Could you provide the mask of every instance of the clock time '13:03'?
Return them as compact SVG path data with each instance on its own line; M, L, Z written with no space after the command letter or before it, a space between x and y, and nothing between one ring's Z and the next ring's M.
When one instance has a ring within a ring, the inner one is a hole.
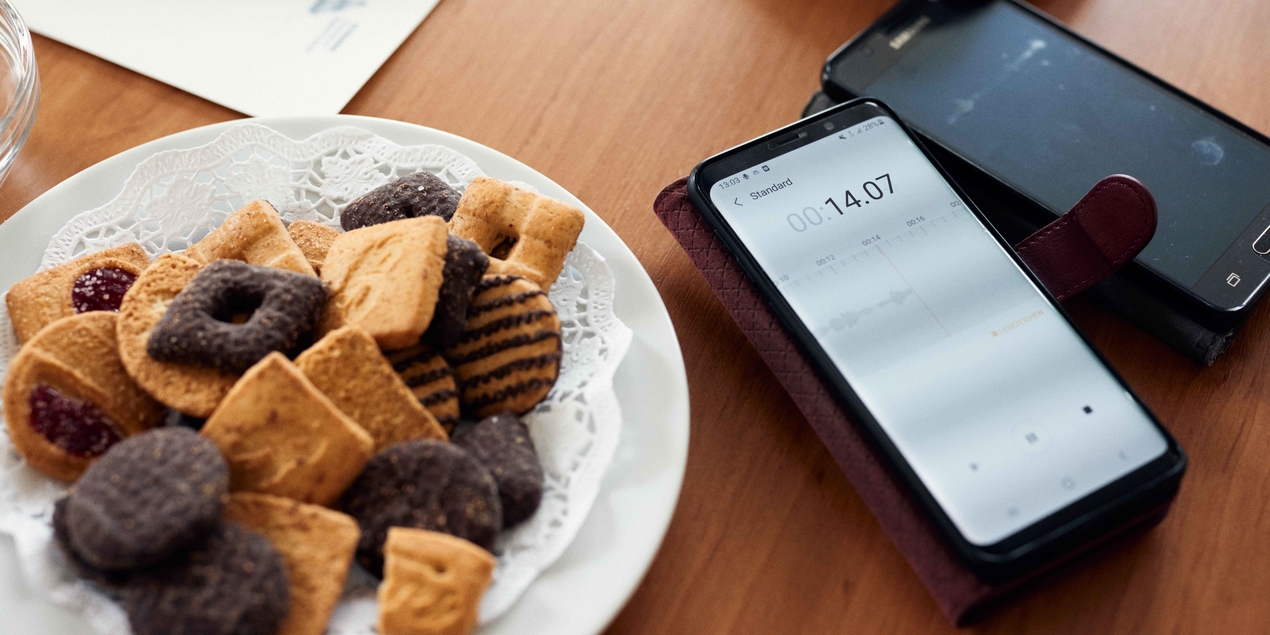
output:
M887 195L894 193L893 183L889 174L884 174L862 184L861 189L868 199L861 200L849 189L845 190L844 197L841 204L833 197L826 199L824 203L831 206L840 215L844 215L846 210L850 208L860 208L872 201L881 200ZM819 209L812 207L805 207L801 214L795 213L787 215L787 220L792 228L799 233L805 231L811 226L820 225L824 220Z

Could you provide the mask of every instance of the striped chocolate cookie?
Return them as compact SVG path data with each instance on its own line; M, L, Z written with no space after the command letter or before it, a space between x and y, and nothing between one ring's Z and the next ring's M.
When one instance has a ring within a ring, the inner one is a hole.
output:
M528 279L514 275L486 275L478 285L468 311L467 329L457 345L447 350L445 355L456 371L462 408L466 415L480 418L506 411L522 414L530 410L546 396L558 377L562 344L559 318L545 291Z
M453 370L441 354L425 344L420 344L413 347L386 354L394 369L425 408L431 412L447 433L452 433L458 421L460 410L458 393Z

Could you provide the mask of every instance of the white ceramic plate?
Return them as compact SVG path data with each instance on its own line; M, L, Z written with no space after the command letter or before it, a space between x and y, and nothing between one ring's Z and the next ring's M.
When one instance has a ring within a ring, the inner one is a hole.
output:
M634 341L614 380L625 421L619 448L588 519L562 558L539 577L510 612L480 632L485 633L517 633L590 634L600 632L616 614L638 584L660 545L678 498L687 456L689 419L687 384L682 357L667 311L646 272L620 238L582 202L548 178L512 158L474 142L450 134L402 122L351 116L265 118L256 121L297 140L338 125L355 125L403 145L433 143L447 146L473 159L484 172L499 179L527 182L544 194L572 203L587 212L587 223L580 239L607 258L616 280L616 313L634 332ZM236 121L186 131L134 148L86 169L39 197L0 226L0 290L35 272L50 237L75 214L102 205L115 196L138 162L160 151L194 147L211 141ZM25 587L11 538L0 536L0 632L62 635L91 633L89 627L74 615L35 596Z

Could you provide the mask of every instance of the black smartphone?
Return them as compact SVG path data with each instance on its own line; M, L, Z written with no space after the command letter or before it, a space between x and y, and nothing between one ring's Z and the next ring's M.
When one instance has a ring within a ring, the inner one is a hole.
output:
M1112 174L1132 174L1151 190L1158 205L1159 225L1154 238L1135 260L1133 267L1202 310L1218 312L1216 319L1231 324L1250 311L1270 276L1270 139L1082 38L1023 2L1001 0L968 4L939 0L903 0L880 20L837 51L828 61L822 78L824 90L840 102L864 94L884 100L922 136L983 173L1042 213L1046 223L1071 208L1100 178Z
M862 99L843 104L708 159L693 170L688 181L689 196L853 418L866 431L964 559L986 580L1010 579L1068 553L1172 498L1186 466L1183 451L973 206L893 112L878 100Z

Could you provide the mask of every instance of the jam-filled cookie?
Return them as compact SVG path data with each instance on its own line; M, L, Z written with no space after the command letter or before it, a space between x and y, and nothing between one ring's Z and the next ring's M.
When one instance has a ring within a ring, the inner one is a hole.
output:
M398 442L421 438L447 440L448 436L430 412L420 403L380 351L373 338L357 327L345 327L328 334L295 359L295 364L315 386L345 414L365 429L375 439L375 449L380 450Z
M231 491L256 491L322 505L333 503L357 476L373 453L374 441L368 433L344 414L326 397L281 353L272 353L242 376L199 432L218 446L230 465Z
M277 631L277 635L322 635L327 632L328 621L343 590L359 536L358 526L351 517L331 509L265 494L241 492L231 495L224 511L224 517L259 533L269 540L284 560L290 584L290 609Z
M506 411L522 414L533 408L548 394L559 374L562 346L560 323L556 312L545 292L531 281L519 276L503 275L487 275L478 286L472 303L469 307L467 329L457 345L447 350L445 356L455 368L463 411L473 416L482 417Z
M165 410L130 379L121 361L116 339L116 313L91 312L65 318L49 325L23 346L11 362L6 375L3 395L5 419L10 437L18 451L33 468L51 477L66 481L75 480L95 460L121 440L157 425L163 420Z
M341 226L347 231L388 222L424 216L436 216L448 222L453 215L460 199L460 194L442 180L430 173L421 171L406 176L372 190L346 206L340 215Z
M383 565L383 546L390 527L408 527L446 532L472 542L485 549L491 549L502 525L502 515L496 484L489 472L471 454L452 444L429 440L416 440L392 446L373 457L344 496L342 509L358 521L361 533L357 554L358 560L368 571L380 576Z
M155 360L147 353L152 332L163 317L169 305L204 266L199 262L178 254L164 254L141 275L125 297L120 310L117 330L120 354L129 375L147 392L160 402L179 412L198 418L208 418L239 376L210 367Z
M467 541L444 533L397 527L389 530L385 548L385 578L378 591L379 613L378 632L382 635L465 635L472 632L478 623L479 606L484 593L491 583L496 562L489 552Z
M366 227L343 234L336 239L327 254L320 277L330 286L330 299L323 318L322 331L326 332L347 325L356 325L370 334L383 349L391 350L409 347L417 343L431 321L441 285L447 249L447 232L445 222L438 217L428 216Z
M82 256L69 262L36 274L13 285L6 296L6 302L16 335L20 343L26 342L45 326L64 317L92 311L118 311L124 295L139 275L150 263L150 259L139 244L132 243Z
M388 358L396 371L422 405L430 411L447 433L452 433L459 420L460 408L458 393L453 370L441 353L424 344L389 353Z
M320 270L331 245L341 232L328 226L309 221L295 221L288 228L289 234L316 272L320 274Z
M585 222L585 215L578 209L551 198L523 190L491 178L478 177L469 184L450 223L451 231L457 236L476 242L493 259L488 272L520 275L532 281L544 290L548 290L562 271L565 258L574 247Z
M271 267L309 275L316 275L308 260L292 238L275 208L266 201L258 200L248 204L231 215L218 227L182 254L205 265L219 259L239 260L255 265Z

